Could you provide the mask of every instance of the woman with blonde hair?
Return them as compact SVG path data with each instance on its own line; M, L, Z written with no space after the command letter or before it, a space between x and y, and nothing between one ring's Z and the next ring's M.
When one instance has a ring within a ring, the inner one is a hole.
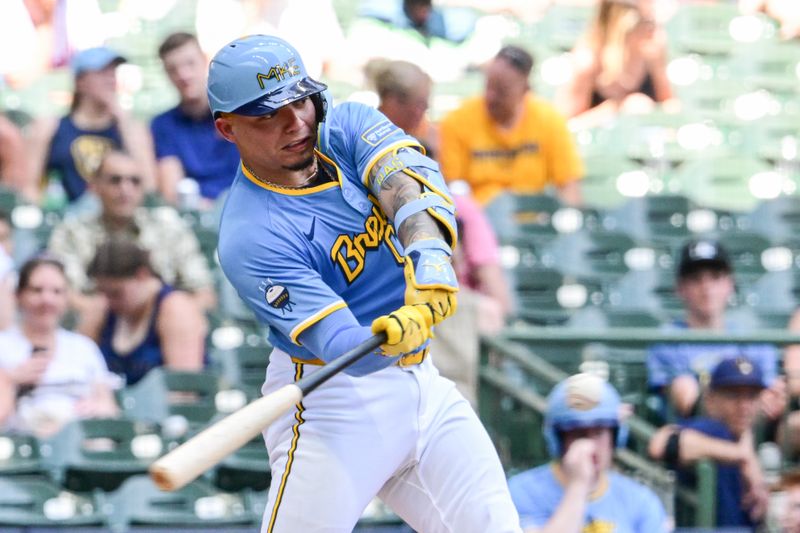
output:
M620 112L642 113L652 110L655 103L663 103L674 98L666 72L667 56L666 35L653 18L653 0L600 0L596 15L586 35L578 42L572 52L573 60L573 75L557 96L558 104L576 128L591 127L605 122Z

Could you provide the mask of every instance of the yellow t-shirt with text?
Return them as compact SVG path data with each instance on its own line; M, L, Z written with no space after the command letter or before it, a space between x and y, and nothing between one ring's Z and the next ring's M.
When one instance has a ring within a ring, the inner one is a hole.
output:
M482 96L470 98L443 119L440 127L441 143L438 157L443 174L448 181L464 180L471 186L473 195L484 206L504 190L525 195L539 193L548 185L562 186L583 176L583 167L570 131L563 116L550 104L532 95L527 95L523 116L514 129L507 131L499 129L489 116Z

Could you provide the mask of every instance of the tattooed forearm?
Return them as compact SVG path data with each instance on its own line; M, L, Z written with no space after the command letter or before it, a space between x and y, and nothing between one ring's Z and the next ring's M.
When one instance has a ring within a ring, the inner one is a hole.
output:
M422 192L422 185L413 178L400 171L381 179L371 176L372 186L379 185L377 194L380 205L389 219L394 220L395 215L402 206L418 198ZM418 240L430 238L444 238L444 234L439 225L427 212L420 212L409 217L403 222L402 227L396 229L401 243L406 246ZM382 168L382 160L374 167Z

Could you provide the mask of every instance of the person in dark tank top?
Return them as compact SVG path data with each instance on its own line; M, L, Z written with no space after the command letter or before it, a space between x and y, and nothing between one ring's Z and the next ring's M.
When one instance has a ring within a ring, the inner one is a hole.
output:
M87 184L106 152L110 150L122 150L134 157L141 166L146 189L151 191L155 186L153 144L148 129L123 109L118 100L116 68L127 60L110 48L98 47L81 51L74 56L71 64L74 75L74 94L69 113L59 119L45 117L37 120L31 126L29 149L31 164L24 186L25 195L37 201L43 189L40 185L52 174L58 177L70 204L82 197L87 188Z
M205 317L190 294L167 285L155 274L149 263L148 254L129 238L114 236L100 246L87 271L107 301L106 315L99 328L91 333L100 347L110 371L123 377L128 385L138 382L150 369L161 366L177 370L200 371L205 363L205 341L207 326Z
M571 51L573 76L556 95L557 105L570 119L570 125L576 129L590 128L607 122L620 113L641 113L651 111L657 102L668 108L675 103L666 71L667 59L666 33L658 25L654 15L654 0L601 0L588 30Z

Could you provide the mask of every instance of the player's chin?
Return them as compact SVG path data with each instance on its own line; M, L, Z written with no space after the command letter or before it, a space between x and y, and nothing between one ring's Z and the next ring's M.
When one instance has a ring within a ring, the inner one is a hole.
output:
M312 166L314 162L314 156L313 149L309 149L307 154L299 154L294 157L284 165L284 169L285 168L292 171L297 171L306 169Z

